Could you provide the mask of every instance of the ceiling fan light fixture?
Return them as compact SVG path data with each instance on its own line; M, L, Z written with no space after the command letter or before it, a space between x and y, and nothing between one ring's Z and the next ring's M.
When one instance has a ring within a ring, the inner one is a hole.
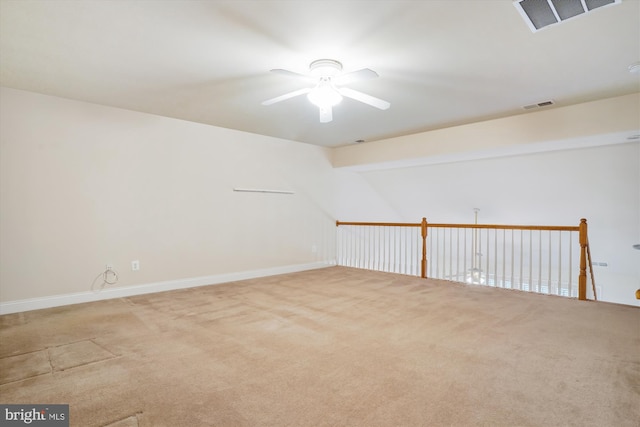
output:
M321 108L333 107L341 102L343 98L341 94L334 88L328 80L322 79L316 87L308 93L307 97L311 103Z
M320 59L310 63L310 74L303 74L283 69L271 69L275 73L315 83L315 87L308 87L300 89L263 101L261 105L270 105L301 95L306 94L309 101L319 108L320 123L328 123L332 121L333 115L332 108L341 102L344 97L349 98L384 111L390 107L390 103L386 101L344 86L356 81L367 80L378 77L376 72L367 68L357 70L342 74L342 64L336 60L328 59Z

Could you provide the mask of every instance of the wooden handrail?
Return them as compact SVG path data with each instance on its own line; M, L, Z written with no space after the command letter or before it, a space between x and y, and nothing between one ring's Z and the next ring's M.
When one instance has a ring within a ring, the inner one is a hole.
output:
M555 231L579 231L579 226L553 226L531 225L506 225L484 224L439 224L429 223L427 227L452 228L461 228L484 229L495 229L532 230Z
M430 223L426 223L427 228L462 228L485 229L504 229L527 230L560 231L579 231L579 226L555 226L533 225L507 225L485 224L458 224ZM336 221L336 226L344 225L363 226L383 226L406 227L421 227L423 223L406 223L384 222L350 222Z

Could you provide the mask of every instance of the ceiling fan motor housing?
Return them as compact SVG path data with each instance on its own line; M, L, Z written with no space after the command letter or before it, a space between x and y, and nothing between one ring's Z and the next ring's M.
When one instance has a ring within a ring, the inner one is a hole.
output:
M341 63L338 61L330 59L321 59L311 62L309 68L311 74L315 76L322 77L330 77L335 75L342 71L343 68Z

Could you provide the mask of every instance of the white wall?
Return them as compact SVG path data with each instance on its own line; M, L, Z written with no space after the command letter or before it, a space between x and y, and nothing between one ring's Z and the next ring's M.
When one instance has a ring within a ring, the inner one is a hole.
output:
M92 281L110 263L120 274L119 287L251 271L297 266L314 266L317 262L334 261L335 231L332 172L328 149L183 121L3 88L0 97L0 302L89 292ZM232 192L234 187L294 190L294 195ZM141 271L131 272L131 260L140 260Z
M162 283L204 284L217 278L232 280L236 272L275 272L293 268L309 268L335 260L335 219L362 221L417 221L424 215L430 222L472 222L474 206L480 208L480 222L576 225L581 217L588 218L594 261L610 263L596 271L596 280L606 301L638 305L632 294L640 285L640 252L631 248L640 241L640 148L638 142L606 146L613 141L596 141L597 147L416 167L360 172L331 168L328 149L220 128L3 88L0 95L0 304L90 292L91 281L109 262L121 273L116 289L133 289L138 285ZM233 193L234 186L295 190L295 195ZM131 272L130 261L140 259L141 271Z
M494 224L578 225L580 218L587 218L589 226L589 238L594 262L607 262L609 267L598 267L595 272L597 285L602 287L601 300L640 306L633 294L640 285L640 251L632 249L632 245L640 242L640 143L636 142L572 150L559 151L435 165L364 172L359 173L368 193L377 195L387 203L387 212L396 212L395 218L387 214L370 220L389 220L417 222L425 215L430 223L472 223L474 219L473 207L480 208L479 222ZM361 211L374 211L381 202L371 202L368 197L359 199L354 192L350 207L356 214L350 215L348 206L342 206L340 220L358 220Z

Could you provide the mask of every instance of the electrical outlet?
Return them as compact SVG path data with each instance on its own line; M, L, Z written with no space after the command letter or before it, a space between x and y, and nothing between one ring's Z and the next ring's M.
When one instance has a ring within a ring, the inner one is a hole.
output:
M112 270L113 270L113 265L108 263L109 264L106 264L105 268L107 271Z
M316 245L312 245L311 250L311 252L315 254L316 252L317 254L317 247Z
M132 271L136 271L140 270L140 262L139 260L135 260L131 262L131 267Z

